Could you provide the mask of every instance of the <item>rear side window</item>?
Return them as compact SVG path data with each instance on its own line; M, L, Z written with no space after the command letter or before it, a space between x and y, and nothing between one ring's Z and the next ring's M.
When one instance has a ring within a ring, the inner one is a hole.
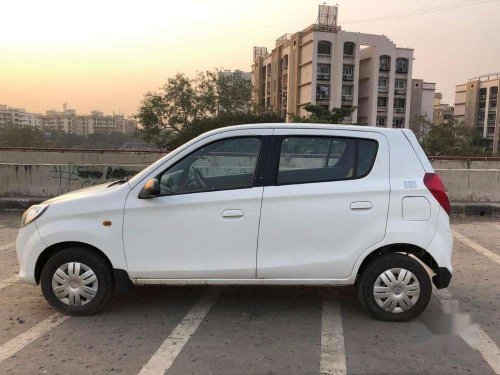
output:
M321 137L293 136L283 139L281 146L277 184L292 184L340 180L360 178L369 173L375 159L378 145L376 141L362 139L342 137Z

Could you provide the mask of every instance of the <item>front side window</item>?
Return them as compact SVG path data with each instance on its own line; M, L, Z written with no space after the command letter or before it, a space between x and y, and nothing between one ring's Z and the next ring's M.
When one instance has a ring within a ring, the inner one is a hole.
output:
M205 192L232 189L249 188L253 186L253 181L261 143L260 138L248 137L241 137L222 140L209 144L195 151L169 168L159 177L161 189L161 195L170 195Z
M292 136L283 139L281 147L277 184L297 184L341 180L362 177L368 173L374 163L378 143L373 140L359 140L355 138Z

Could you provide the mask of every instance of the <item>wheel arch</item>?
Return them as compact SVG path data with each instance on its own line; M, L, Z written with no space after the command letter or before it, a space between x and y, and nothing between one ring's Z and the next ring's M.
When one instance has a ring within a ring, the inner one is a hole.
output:
M434 272L434 273L439 274L440 272L440 268L438 264L432 255L424 249L418 246L412 244L404 243L395 243L393 244L385 245L381 247L374 250L365 257L361 263L357 271L356 277L356 281L358 280L364 269L369 262L379 256L383 254L390 253L398 253L411 254L419 260Z
M111 262L104 252L94 246L86 243L75 241L67 241L54 244L48 247L41 253L37 259L35 266L35 280L37 284L39 284L42 271L45 265L50 258L57 253L65 249L72 247L78 247L85 248L96 253L104 259L111 270L115 271Z

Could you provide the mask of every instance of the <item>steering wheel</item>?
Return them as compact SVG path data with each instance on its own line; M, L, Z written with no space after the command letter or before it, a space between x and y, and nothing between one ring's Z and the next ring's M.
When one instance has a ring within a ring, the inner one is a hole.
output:
M195 167L191 165L189 168L194 170L194 175L197 181L200 185L201 187L205 189L207 188L207 184L200 170Z
M207 184L203 176L199 170L195 167L191 165L191 166L184 171L181 176L182 183L178 184L180 185L180 189L181 191L186 189L190 186L194 184L198 185L198 187L205 189L207 188ZM194 180L190 181L189 177L189 173L192 168L194 171L193 176L194 174Z

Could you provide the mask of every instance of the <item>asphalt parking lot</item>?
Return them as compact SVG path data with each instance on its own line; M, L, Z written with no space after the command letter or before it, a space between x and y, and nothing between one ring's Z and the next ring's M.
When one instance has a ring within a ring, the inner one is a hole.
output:
M103 313L89 317L65 317L52 310L44 300L39 288L18 283L15 276L18 268L14 245L21 213L0 212L0 374L93 374L108 373L131 374L309 374L399 374L403 373L460 374L500 374L500 219L452 219L455 240L453 261L454 277L448 289L435 292L428 309L416 320L405 323L390 323L375 321L364 312L356 300L353 288L298 287L136 287L131 293L115 295L111 304Z

